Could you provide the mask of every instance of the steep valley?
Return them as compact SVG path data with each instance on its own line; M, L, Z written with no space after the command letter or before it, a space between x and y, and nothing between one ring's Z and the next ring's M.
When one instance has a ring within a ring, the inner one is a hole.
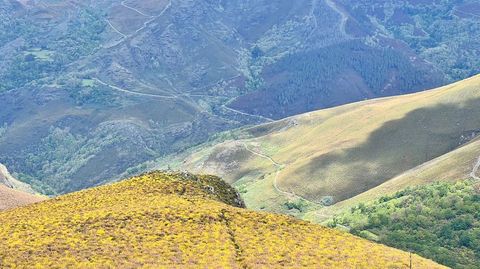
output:
M394 1L352 3L346 0L256 1L125 0L71 1L36 0L32 1L2 0L0 4L0 108L0 162L4 163L24 181L46 194L61 194L119 179L121 174L134 174L135 170L129 168L207 141L210 136L223 131L371 98L415 92L478 74L478 52L479 22L475 14L464 14L469 7L475 12L476 2L472 0L410 1L400 4Z

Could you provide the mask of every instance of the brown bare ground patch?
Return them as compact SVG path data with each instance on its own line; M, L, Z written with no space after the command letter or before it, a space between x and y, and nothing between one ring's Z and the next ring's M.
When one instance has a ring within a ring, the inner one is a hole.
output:
M15 190L2 185L0 185L0 211L18 207L38 202L47 199L42 197Z

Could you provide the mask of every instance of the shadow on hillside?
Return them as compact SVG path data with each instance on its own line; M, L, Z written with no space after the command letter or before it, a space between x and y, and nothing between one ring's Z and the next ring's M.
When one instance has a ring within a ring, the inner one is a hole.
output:
M471 140L475 135L480 134L480 97L461 105L444 104L433 107L417 109L407 114L404 118L387 122L381 127L372 133L364 144L338 152L325 154L312 160L308 167L300 168L303 172L308 174L309 181L304 184L310 186L308 195L312 197L333 196L336 202L352 197L378 185L405 171L442 155L454 149ZM338 179L328 178L326 171L334 165L350 166L348 174L342 175L336 187L327 187L326 181Z

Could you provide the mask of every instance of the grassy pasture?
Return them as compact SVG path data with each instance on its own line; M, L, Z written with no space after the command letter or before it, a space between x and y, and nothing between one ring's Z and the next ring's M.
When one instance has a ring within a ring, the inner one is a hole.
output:
M42 61L53 61L52 56L53 58L53 52L48 50L46 50L39 48L34 48L24 52L24 56L31 55L35 57L35 59Z
M255 208L265 207L277 212L286 212L286 208L279 206L279 199L288 199L288 193L316 202L321 202L331 198L336 205L307 213L306 218L321 219L323 215L329 216L338 207L348 206L358 200L374 198L387 192L394 192L411 184L422 184L437 180L456 180L467 176L478 156L475 141L469 142L480 130L480 75L437 89L408 95L371 100L308 113L269 124L237 131L239 139L228 140L216 145L201 146L184 160L183 167L197 171L218 174L248 191L244 195L247 204ZM236 166L225 165L226 159L217 153L239 150L250 156L237 159L233 156L227 160ZM266 156L283 166L275 182L280 191L273 188L276 169ZM254 152L246 152L242 145L247 145Z

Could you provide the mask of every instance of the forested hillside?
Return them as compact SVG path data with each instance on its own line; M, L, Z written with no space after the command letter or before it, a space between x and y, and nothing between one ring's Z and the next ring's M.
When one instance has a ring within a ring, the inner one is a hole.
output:
M480 35L477 3L472 0L351 2L347 0L203 1L177 0L104 0L98 1L0 0L0 141L0 162L4 163L20 178L44 193L53 194L68 192L103 183L138 170L129 168L204 142L213 134L245 125L262 123L299 113L371 98L419 91L478 73L478 39Z
M405 189L393 195L383 197L372 202L359 204L346 213L337 216L329 222L330 226L344 226L349 228L352 233L390 246L417 253L453 268L480 268L480 182L465 181L454 183L437 183L427 186Z
M357 40L353 40L317 49L286 56L264 70L265 81L261 90L238 98L231 106L235 108L277 119L325 107L331 107L349 102L390 95L414 92L435 87L442 81L441 77L424 68L419 68L401 53L393 49L368 46Z

